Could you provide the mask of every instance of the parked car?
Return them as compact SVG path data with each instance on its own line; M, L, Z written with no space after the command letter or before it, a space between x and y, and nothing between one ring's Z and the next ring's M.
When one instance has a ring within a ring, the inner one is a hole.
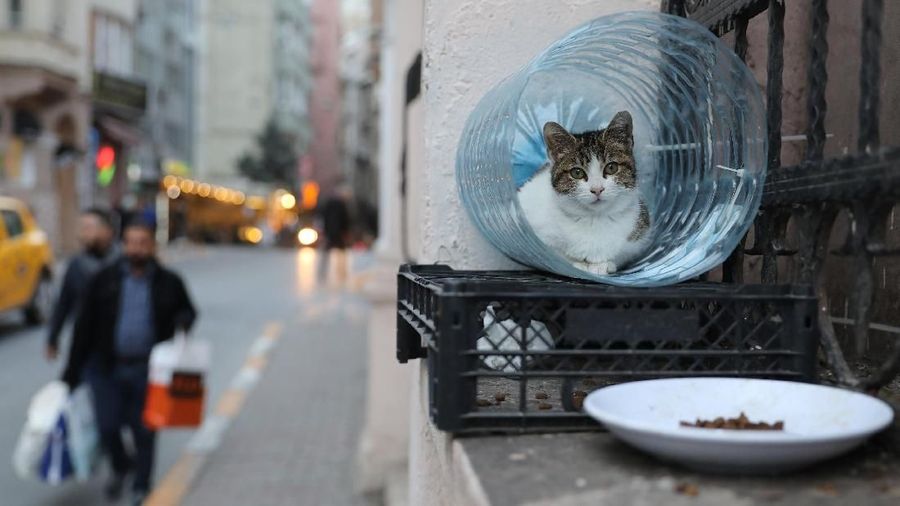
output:
M53 256L47 235L37 225L32 215L24 203L12 198L0 197L0 311L22 310L27 323L32 325L41 323L49 317L53 301L53 289L52 278Z

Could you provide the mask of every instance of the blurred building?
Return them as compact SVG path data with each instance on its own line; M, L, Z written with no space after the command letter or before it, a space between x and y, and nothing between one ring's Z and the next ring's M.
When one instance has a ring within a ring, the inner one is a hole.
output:
M41 226L48 231L56 251L69 251L75 247L75 222L78 209L96 202L118 204L125 191L124 169L127 165L127 149L140 140L140 132L134 127L144 108L143 86L132 78L132 34L137 2L125 0L9 0L0 6L0 178L0 192L22 198L31 205ZM94 164L98 150L105 146L102 169Z
M309 139L308 99L311 85L308 46L312 34L307 0L262 0L254 3L241 0L208 0L202 2L198 12L199 30L198 58L199 62L195 164L200 179L246 190L251 186L238 172L237 161L256 146L256 139L269 119L274 117L279 126L296 140L299 154Z
M141 0L135 39L135 72L147 85L147 106L143 124L145 138L138 151L136 172L130 175L134 182L157 189L159 177L164 174L190 175L194 163L195 113L194 107L196 58L194 45L197 37L196 11L198 0Z
M313 136L304 168L304 178L318 181L324 194L330 193L341 178L341 173L338 138L341 119L341 88L339 62L340 53L341 9L340 2L333 0L313 0L311 9L313 24L312 59L313 85L310 102L310 113Z
M77 210L79 166L87 149L86 138L89 120L89 105L83 96L89 85L84 71L86 20L84 2L56 2L52 0L6 1L0 7L0 194L21 198L31 206L39 222L49 233L56 249L71 247L75 237L66 233L72 223L66 216Z
M90 0L88 41L91 88L92 120L89 135L88 164L92 167L90 181L85 181L85 202L108 206L118 211L123 217L137 210L138 202L135 195L141 168L137 156L139 148L146 136L142 128L143 117L147 106L146 86L136 73L134 64L136 27L138 22L139 0Z
M353 189L355 209L361 231L374 236L377 232L378 181L377 174L378 142L378 105L376 85L378 81L380 40L381 2L368 0L345 0L342 5L343 9L341 51L340 62L342 93L341 137L340 142L342 177Z
M311 133L309 122L309 94L312 87L312 79L310 65L310 45L312 30L308 3L304 0L275 0L275 32L273 66L274 119L281 130L292 134L297 140L298 152L302 153L309 144Z

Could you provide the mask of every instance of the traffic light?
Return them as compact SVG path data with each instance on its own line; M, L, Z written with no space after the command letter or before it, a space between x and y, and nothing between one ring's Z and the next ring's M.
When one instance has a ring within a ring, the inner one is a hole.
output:
M97 181L100 186L108 186L112 181L115 174L116 167L115 163L116 155L115 151L111 146L103 145L98 150L96 154L95 161L97 172Z

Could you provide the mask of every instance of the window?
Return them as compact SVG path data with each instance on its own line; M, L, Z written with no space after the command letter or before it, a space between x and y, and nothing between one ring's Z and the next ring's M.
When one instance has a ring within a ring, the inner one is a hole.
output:
M54 2L53 6L51 34L54 37L58 39L63 39L65 34L66 2Z
M9 22L11 28L21 28L23 23L23 17L24 11L23 7L22 0L8 0L9 12Z
M21 218L17 212L10 210L2 210L1 212L8 238L13 238L23 234L24 232L24 227Z
M97 14L95 18L94 31L94 70L105 72L121 76L130 76L133 71L133 36L131 26L113 17L103 14Z

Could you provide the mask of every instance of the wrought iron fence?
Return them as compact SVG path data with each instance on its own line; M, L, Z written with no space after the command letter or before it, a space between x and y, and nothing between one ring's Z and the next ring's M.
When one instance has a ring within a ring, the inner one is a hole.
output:
M887 284L887 270L882 272L881 288L876 281L875 259L900 257L900 248L890 246L889 233L895 204L900 200L900 146L881 146L879 128L884 12L884 0L863 0L858 35L860 39L858 129L856 152L826 160L827 74L829 9L827 0L812 0L809 4L809 32L805 84L806 148L801 163L782 167L782 109L785 61L785 2L781 0L662 0L662 11L696 20L721 37L733 32L734 50L745 61L750 47L747 27L753 18L764 15L768 17L765 91L769 142L768 173L762 208L749 235L723 266L722 279L727 282L743 283L750 263L761 260L760 279L763 283L794 282L815 284L819 300L819 322L825 359L838 382L853 388L875 389L885 385L900 373L900 329L882 323L872 324L873 300L897 294L898 283ZM845 358L864 355L873 332L896 331L873 372L864 375ZM829 257L849 259L852 280L834 287L834 270L824 268ZM833 318L834 306L828 299L838 291L846 298L848 318ZM840 340L834 324L851 324L847 339ZM831 234L844 232L842 244L832 247ZM844 212L848 218L847 227L835 225Z

